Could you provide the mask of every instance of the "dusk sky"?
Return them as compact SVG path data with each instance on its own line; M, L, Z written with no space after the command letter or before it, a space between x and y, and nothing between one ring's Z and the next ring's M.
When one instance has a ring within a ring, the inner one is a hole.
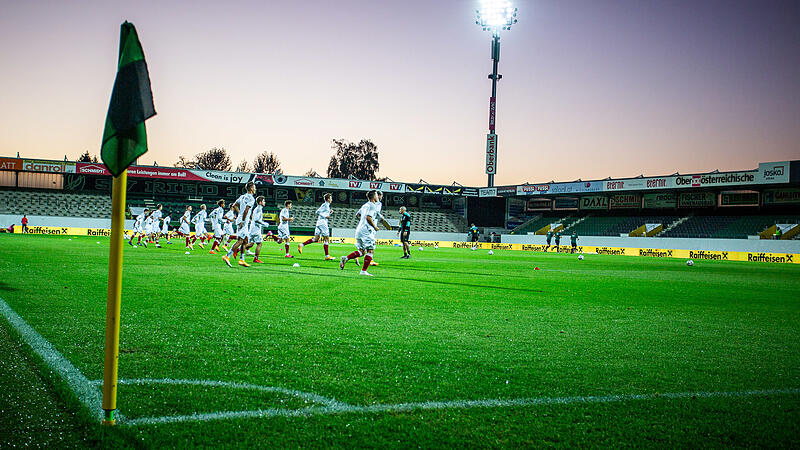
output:
M399 181L483 185L491 66L490 36L474 23L475 0L214 1L2 1L0 9L0 156L76 159L85 149L97 154L115 73L120 24L127 19L136 25L149 66L157 115L147 122L150 150L140 162L171 166L179 155L189 156L212 147L226 147L235 163L269 149L279 156L285 173L299 175L311 168L323 174L332 153L330 139L373 139L380 151L380 175ZM519 23L502 37L497 122L499 149L497 185L536 182L755 168L758 162L800 159L800 1L672 0L517 0Z

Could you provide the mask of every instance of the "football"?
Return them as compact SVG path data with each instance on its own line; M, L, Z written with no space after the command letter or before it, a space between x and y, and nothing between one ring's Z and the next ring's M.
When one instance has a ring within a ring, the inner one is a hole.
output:
M472 247L471 250L474 251L476 250L476 247Z
M425 249L423 247L419 247L419 251L423 251Z
M295 267L300 267L300 264L299 263L295 263L294 262L293 267L297 268Z
M578 258L579 260L583 260L584 259L584 255L579 255Z
M489 255L493 255L493 251L491 250L489 250L488 253Z
M693 266L693 264L694 264L692 260L687 260L686 263L687 266Z

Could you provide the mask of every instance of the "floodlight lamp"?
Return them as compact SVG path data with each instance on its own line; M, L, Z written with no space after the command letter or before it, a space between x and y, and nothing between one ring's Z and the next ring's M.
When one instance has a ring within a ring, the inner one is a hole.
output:
M509 29L512 24L516 23L516 18L517 8L512 7L511 0L481 0L481 4L480 9L476 11L477 19L480 25L486 30Z

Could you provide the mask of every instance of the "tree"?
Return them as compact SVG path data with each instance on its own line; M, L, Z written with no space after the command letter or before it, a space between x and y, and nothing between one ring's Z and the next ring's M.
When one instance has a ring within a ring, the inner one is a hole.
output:
M243 159L238 165L236 169L237 172L250 172L250 169L249 164L246 159Z
M334 139L332 142L332 148L336 151L330 160L327 172L328 176L332 178L354 178L364 180L375 180L376 174L379 168L379 164L377 147L374 143L367 139L363 139L357 144L340 139Z
M320 176L313 168L306 171L303 176L306 177L310 177L319 178Z
M225 148L215 148L196 154L193 158L189 159L183 156L179 156L179 160L173 165L176 167L188 169L213 170L230 171L232 166L230 158Z
M206 170L230 171L232 166L230 157L224 148L215 148L200 153L195 156L195 165L197 169Z
M193 169L196 168L196 162L193 160L188 159L183 156L179 156L179 160L178 161L174 163L174 167L189 169Z
M277 157L273 152L265 151L256 156L253 162L253 171L256 173L280 173L280 162Z
M98 159L96 155L94 156L90 156L90 154L88 150L78 157L77 161L80 162L84 162L88 163L92 162L97 163Z

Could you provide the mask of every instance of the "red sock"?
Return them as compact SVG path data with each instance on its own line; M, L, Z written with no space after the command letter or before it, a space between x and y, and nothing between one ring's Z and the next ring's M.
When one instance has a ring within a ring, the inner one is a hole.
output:
M212 245L212 246L211 250L213 251L214 250L218 247L219 241L217 240L215 240Z
M190 237L187 236L186 239L186 246L188 247L190 244Z
M142 243L141 242L142 237L140 234L138 237L137 245Z
M290 246L289 243L286 243L285 246L286 254L289 254L289 250Z
M311 238L309 239L303 243L304 247L306 245L308 245L314 242L313 239L314 238Z
M348 260L355 259L361 256L361 254L359 250L356 250L347 256L347 258Z
M362 269L363 271L367 271L367 270L370 265L371 260L372 262L372 256L368 255L367 254L364 258L364 263L363 261Z
M195 235L191 237L191 241L193 245L194 241L195 243L197 239L197 235Z
M329 256L329 248L328 244L324 244L324 250L326 257Z

